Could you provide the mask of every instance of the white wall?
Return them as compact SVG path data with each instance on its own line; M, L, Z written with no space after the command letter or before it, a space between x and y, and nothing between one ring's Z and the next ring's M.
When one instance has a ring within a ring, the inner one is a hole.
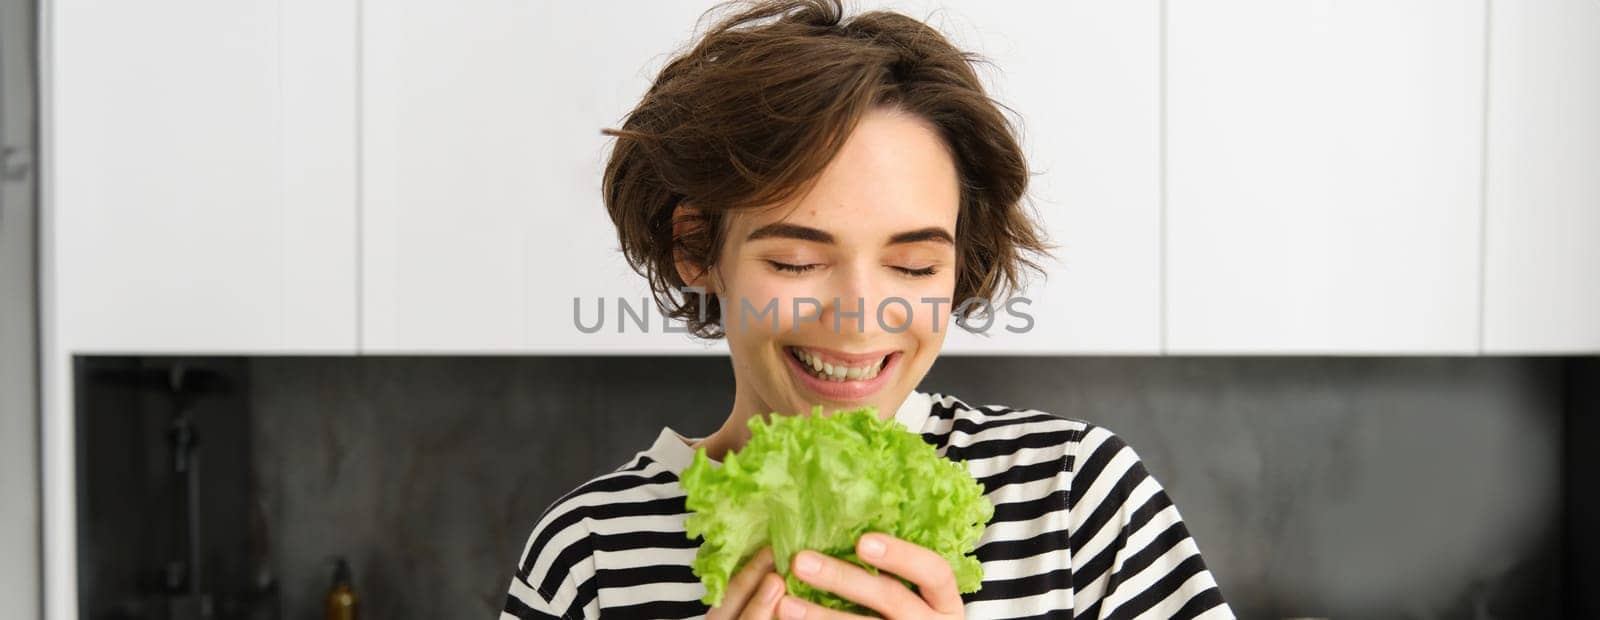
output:
M36 241L35 119L36 63L34 55L35 4L33 0L0 0L0 145L8 154L0 159L0 618L32 618L41 616L37 400Z

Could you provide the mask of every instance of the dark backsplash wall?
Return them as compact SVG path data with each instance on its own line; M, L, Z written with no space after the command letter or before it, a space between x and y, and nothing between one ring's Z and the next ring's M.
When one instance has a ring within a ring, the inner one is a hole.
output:
M1231 605L1244 618L1526 618L1560 617L1564 574L1585 566L1563 543L1563 492L1563 433L1584 393L1593 409L1594 361L1540 358L948 358L938 361L920 389L957 395L974 404L1008 404L1097 422L1123 435L1173 496ZM731 403L731 372L724 358L297 358L243 359L250 430L254 519L261 521L251 546L266 548L287 618L318 617L333 555L349 557L367 618L495 618L526 536L542 510L559 495L646 448L664 424L694 436L719 426Z
M1388 358L1016 359L941 358L922 387L973 401L1027 407L1101 423L1126 437L1172 494L1235 610L1246 617L1550 617L1558 615L1561 489L1562 363L1559 359ZM663 424L695 436L717 428L731 404L731 370L718 358L300 358L253 360L251 378L257 476L290 614L311 613L326 585L321 562L329 553L349 554L374 618L492 618L503 598L511 569L537 516L557 496L647 447Z
M1600 496L1594 492L1600 488L1600 356L1573 359L1565 365L1565 407L1563 487L1564 511L1563 546L1563 584L1566 618L1600 618L1600 527Z

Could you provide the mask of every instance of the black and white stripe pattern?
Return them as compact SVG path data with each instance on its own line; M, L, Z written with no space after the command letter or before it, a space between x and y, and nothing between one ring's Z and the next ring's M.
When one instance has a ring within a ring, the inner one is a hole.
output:
M1015 410L996 406L972 407L954 397L915 392L895 417L952 460L965 460L996 508L976 551L985 575L981 590L963 596L967 618L1233 618L1172 501L1125 441L1102 427L1033 410ZM537 521L517 565L501 618L689 618L705 615L704 588L688 568L699 545L684 534L685 505L677 476L693 455L680 436L665 428L655 445L615 471L595 479L557 500Z

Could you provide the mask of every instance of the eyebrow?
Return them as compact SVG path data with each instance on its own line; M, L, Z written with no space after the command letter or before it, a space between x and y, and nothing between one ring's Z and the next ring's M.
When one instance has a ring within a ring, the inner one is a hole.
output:
M816 228L780 222L766 225L755 230L747 236L746 242L765 238L786 238L830 244L835 243L835 237L830 233ZM932 241L954 245L953 236L944 228L932 226L925 228L897 233L891 236L887 245L903 244Z
M892 236L889 241L889 245L929 241L934 241L952 245L954 244L953 236L943 228L934 226L915 230L898 233Z

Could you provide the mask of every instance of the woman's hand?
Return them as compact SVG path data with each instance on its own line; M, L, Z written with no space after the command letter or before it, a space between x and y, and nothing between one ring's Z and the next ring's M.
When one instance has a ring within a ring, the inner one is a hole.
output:
M783 579L774 571L775 565L770 547L765 547L758 552L730 581L721 604L709 610L706 616L707 620L767 620L773 618L785 586Z
M903 578L917 585L920 596L889 575L871 573L851 563L812 551L798 552L791 560L791 572L802 581L876 611L891 620L954 619L964 618L964 610L952 569L945 559L927 548L881 533L871 533L859 537L856 554L868 564ZM784 620L823 620L861 617L823 607L792 596L784 596L778 607L778 617Z

